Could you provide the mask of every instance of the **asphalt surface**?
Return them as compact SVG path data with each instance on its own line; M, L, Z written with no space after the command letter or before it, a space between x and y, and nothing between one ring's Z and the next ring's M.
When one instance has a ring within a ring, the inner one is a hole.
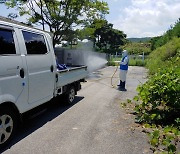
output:
M141 67L130 67L127 77L127 91L123 92L119 91L116 86L118 83L119 69L113 79L114 89L111 85L111 77L116 68L114 67L106 67L90 75L86 83L82 83L82 89L79 91L74 104L69 106L62 104L61 98L58 98L50 102L42 109L40 114L36 114L34 118L26 119L24 126L19 131L9 146L1 151L6 154L80 154L133 154L150 153L147 135L141 132L141 130L135 128L134 120L132 115L126 113L119 103L132 98L136 95L136 86L146 81L146 70Z

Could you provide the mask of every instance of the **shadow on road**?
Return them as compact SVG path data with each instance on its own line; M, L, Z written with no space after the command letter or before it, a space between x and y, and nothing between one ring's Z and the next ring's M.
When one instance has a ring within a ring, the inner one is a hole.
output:
M0 149L0 153L1 153L9 149L14 145L32 133L37 130L50 121L54 119L70 108L75 105L83 99L85 97L76 96L73 104L69 105L67 105L65 101L59 96L60 97L54 98L54 99L39 107L23 115L23 123L22 125L17 132L10 144L2 149Z

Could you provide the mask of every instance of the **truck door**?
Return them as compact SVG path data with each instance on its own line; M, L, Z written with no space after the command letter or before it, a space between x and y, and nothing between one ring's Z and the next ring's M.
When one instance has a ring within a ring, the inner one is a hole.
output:
M27 78L26 77L26 73L24 70L24 66L18 43L17 36L15 30L11 27L0 25L0 103L5 102L11 102L15 103L20 102L27 102L27 88L26 82Z
M29 91L28 103L33 103L40 104L51 99L53 97L54 87L55 77L52 53L51 53L49 48L48 48L46 39L44 35L42 34L23 30L22 32L24 39L27 53L26 55L26 59L28 71Z

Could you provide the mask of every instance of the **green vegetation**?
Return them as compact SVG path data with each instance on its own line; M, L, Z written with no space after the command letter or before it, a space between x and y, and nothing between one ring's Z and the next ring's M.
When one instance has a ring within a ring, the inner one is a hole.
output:
M153 147L153 151L168 151L168 153L173 153L177 150L176 147L180 139L180 118L179 120L180 114L180 80L179 75L176 71L176 68L170 68L159 71L149 79L146 83L142 85L137 88L138 94L134 99L139 102L135 107L136 117L136 122L145 124L153 125L155 129L150 134L149 132L150 138L150 143ZM168 132L166 131L168 127Z
M129 38L127 39L131 42L142 43L144 42L145 43L151 40L151 37L145 37L143 38Z
M145 62L141 61L143 60L137 59L130 59L129 64L129 66L145 66ZM114 61L108 61L107 65L110 66L119 66L119 63L118 63Z
M171 66L173 67L177 67L176 71L180 72L179 71L180 65L180 58L179 60L180 54L180 38L173 38L173 39L163 46L158 48L152 52L149 56L149 58L147 62L147 67L149 70L150 74L155 74L158 70L159 69L166 69L166 68Z
M53 39L53 41L54 45L59 43L63 40L72 40L77 37L76 32L73 28L75 26L86 26L91 25L94 20L99 19L104 19L106 14L108 14L108 4L105 2L97 0L80 0L82 1L76 0L31 0L10 0L6 2L6 4L9 8L16 8L19 12L18 16L12 13L8 16L14 18L20 16L27 15L27 24L32 25L37 24L42 25L42 29L45 30L45 26L49 28L50 32L54 34Z
M119 47L127 42L126 38L126 34L122 33L124 32L113 28L113 24L111 24L107 22L105 22L102 27L96 29L94 33L94 40L95 48L99 51L101 51L107 53L115 53L119 51Z
M47 0L9 0L4 4L10 8L14 8L18 10L18 14L10 13L8 17L14 19L20 16L27 15L27 19L26 24L31 25L41 25L44 31L46 26L53 35L53 45L60 44L64 41L68 41L72 46L79 38L80 40L85 39L92 40L94 43L94 47L98 52L113 53L119 50L120 45L124 45L126 41L126 34L119 30L113 28L113 24L109 23L105 20L105 15L109 13L108 3L103 1L97 0L51 0L53 1Z
M108 61L107 65L110 66L119 66L119 63L117 63L113 61Z
M149 129L150 127L153 131L148 133L148 134L150 138L150 143L153 147L152 149L154 153L169 154L175 154L177 151L177 147L179 140L180 132L178 128L173 126L165 126L164 128L159 125L158 127L154 125L150 125L146 124L144 126ZM162 148L157 148L160 147Z
M134 56L136 57L134 58L131 56L130 57L129 62L129 66L145 66L146 64L146 59L145 61L138 57L138 55L142 55L144 54L146 56L150 54L151 52L151 43L147 42L141 43L143 42L139 43L131 42L126 42L126 44L122 47L123 48L118 50L120 50L124 49L128 50L129 55L135 55ZM121 58L114 58L112 59L110 60L112 61L121 61Z
M168 70L161 71L157 73L146 82L143 86L139 86L137 89L138 93L138 96L134 98L137 100L142 100L141 104L137 105L135 109L137 114L137 119L135 119L139 122L143 122L163 124L171 124L174 120L180 116L180 113L178 113L180 109L180 79L178 75L175 71L175 69L166 69Z
M160 37L156 37L156 42L151 43L155 49L149 56L147 63L147 68L149 69L150 77L148 81L144 84L137 87L138 95L133 99L137 101L135 108L136 118L136 122L143 124L147 128L152 130L148 133L150 137L150 143L152 147L153 152L158 152L173 154L179 150L177 148L180 141L180 57L180 41L179 30L180 32L179 21L172 29L167 31L164 35Z
M134 43L130 42L128 43L124 46L122 47L127 50L128 50L129 54L141 54L142 55L144 51L145 56L146 55L150 55L149 54L151 51L150 47L151 49L151 44L147 42L145 43Z
M129 66L145 66L146 62L146 61L141 60L143 59L134 59L132 57L129 61Z
M119 57L115 57L111 58L111 61L121 61L122 57L118 56Z
M179 39L180 35L180 17L175 24L174 26L171 26L169 30L162 36L156 37L151 40L151 45L152 43L151 49L153 50L157 49L157 48L162 46L164 45L171 40L173 39L171 38L178 37Z
M146 65L146 61L141 60L143 59L135 58L130 58L129 62L129 66L145 66ZM116 57L118 58L114 57L116 58L111 58L108 63L108 66L119 66L119 62L114 62L117 61L121 61L121 57Z

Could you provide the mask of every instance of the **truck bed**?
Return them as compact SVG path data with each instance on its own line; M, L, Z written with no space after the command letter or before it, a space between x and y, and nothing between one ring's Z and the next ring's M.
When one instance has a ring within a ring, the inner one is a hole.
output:
M77 81L78 81L85 78L88 75L87 66L74 66L72 67L68 67L68 69L63 70L59 70L57 71L58 75L57 87L59 88L74 82Z

